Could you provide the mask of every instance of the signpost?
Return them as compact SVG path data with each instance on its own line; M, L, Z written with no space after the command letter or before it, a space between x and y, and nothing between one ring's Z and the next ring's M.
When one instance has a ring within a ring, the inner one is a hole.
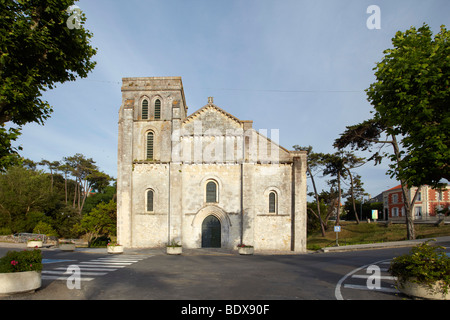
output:
M336 246L339 246L338 241L338 233L341 232L341 226L337 225L334 226L334 231L336 234Z

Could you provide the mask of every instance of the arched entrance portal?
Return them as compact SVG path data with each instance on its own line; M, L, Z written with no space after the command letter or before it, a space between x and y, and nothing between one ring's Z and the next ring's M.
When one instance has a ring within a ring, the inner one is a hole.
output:
M221 224L218 218L213 215L208 215L204 220L202 224L202 248L221 248Z

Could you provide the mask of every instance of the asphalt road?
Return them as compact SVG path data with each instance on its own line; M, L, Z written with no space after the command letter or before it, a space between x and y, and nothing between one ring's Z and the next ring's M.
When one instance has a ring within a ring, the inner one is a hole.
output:
M43 248L43 260L42 287L34 293L18 294L0 298L4 300L193 300L201 301L216 300L256 300L260 301L283 300L398 300L410 299L395 291L395 283L386 271L392 258L408 252L411 248L393 248L347 252L317 253L294 255L263 255L243 256L221 252L199 250L179 256L171 256L157 250L140 250L120 255L108 255L105 250L79 250L72 252L62 252L56 248ZM369 266L378 270L381 280L375 288L371 288ZM0 243L0 255L11 249L3 247ZM74 278L75 273L74 268L80 271L80 277ZM74 279L80 279L77 287Z

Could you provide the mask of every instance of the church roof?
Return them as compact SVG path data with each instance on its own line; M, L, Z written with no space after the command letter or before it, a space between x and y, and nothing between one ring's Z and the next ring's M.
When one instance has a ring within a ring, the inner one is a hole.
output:
M240 123L242 122L241 120L229 113L225 111L213 103L213 101L212 97L208 97L208 104L204 106L189 116L184 119L183 123L186 123L196 118L202 113L208 110L214 109L228 118Z

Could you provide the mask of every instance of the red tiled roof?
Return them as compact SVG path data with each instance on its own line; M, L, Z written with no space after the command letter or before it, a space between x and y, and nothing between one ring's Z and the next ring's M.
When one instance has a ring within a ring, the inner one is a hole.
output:
M387 191L396 190L397 189L401 189L402 186L400 185L402 184L398 185L390 189L386 190Z

